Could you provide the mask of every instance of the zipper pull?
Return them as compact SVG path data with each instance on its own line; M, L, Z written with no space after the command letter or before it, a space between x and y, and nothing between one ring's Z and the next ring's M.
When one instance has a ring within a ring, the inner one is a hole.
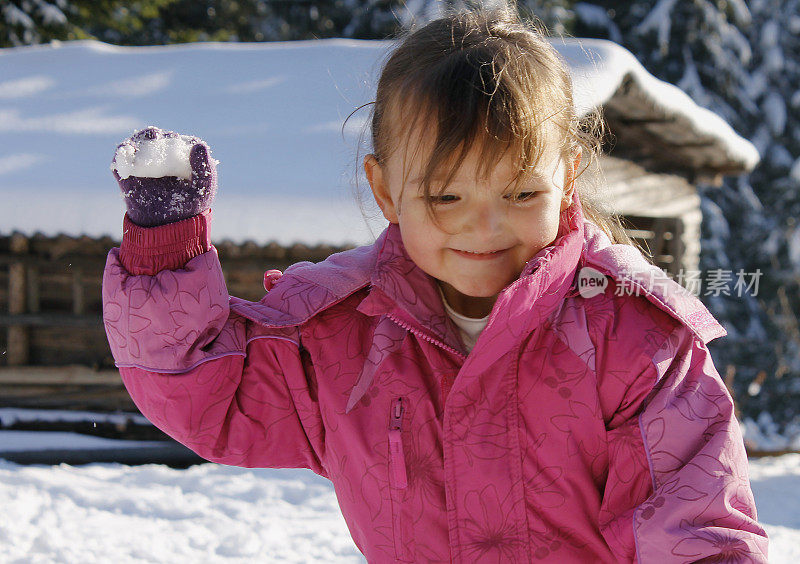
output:
M390 415L389 440L389 447L391 462L391 467L390 476L392 484L396 488L407 488L407 478L402 437L402 417L404 410L402 403L402 398L396 398L392 403Z
M390 429L401 429L402 415L403 413L402 398L397 397L393 402L391 411L390 422Z

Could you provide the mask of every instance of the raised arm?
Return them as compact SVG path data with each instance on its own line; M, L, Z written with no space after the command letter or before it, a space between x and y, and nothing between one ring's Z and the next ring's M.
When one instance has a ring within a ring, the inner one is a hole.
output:
M201 205L191 201L185 209L200 213L163 225L165 209L143 218L134 213L144 223L154 224L147 228L130 219L137 202L173 201L175 193L192 195L198 187L209 185L195 181L216 164L206 150L201 152L202 161L192 159L192 177L182 182L170 182L170 178L135 177L131 182L139 192L137 199L127 195L128 206L121 247L110 250L103 278L104 321L111 349L125 385L141 412L159 428L206 459L231 465L273 467L307 467L323 475L324 434L316 398L313 367L300 348L297 328L266 329L230 312L229 299L217 253L209 242L210 199Z

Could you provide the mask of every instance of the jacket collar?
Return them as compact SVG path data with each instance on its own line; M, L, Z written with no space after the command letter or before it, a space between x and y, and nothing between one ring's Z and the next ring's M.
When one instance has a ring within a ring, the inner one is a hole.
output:
M586 222L585 264L611 276L628 293L642 296L690 329L704 344L727 333L702 302L692 293L665 274L661 269L645 260L639 251L630 245L612 244L607 235L597 226L590 222Z
M399 227L395 224L390 224L384 233L370 281L371 288L368 296L358 305L358 310L369 315L387 315L408 329L424 335L430 340L436 341L464 355L464 348L455 326L446 314L434 279L417 266L408 255L402 241Z

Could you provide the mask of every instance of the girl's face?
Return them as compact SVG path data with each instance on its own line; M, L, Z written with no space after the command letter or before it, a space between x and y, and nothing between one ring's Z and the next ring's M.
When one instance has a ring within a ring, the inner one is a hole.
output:
M431 187L433 205L439 219L438 225L427 213L425 198L420 188L425 159L411 160L404 172L402 150L397 151L382 168L371 154L365 158L365 172L377 202L388 222L399 224L404 245L411 259L426 273L438 280L445 296L454 309L465 315L479 317L488 313L501 290L518 277L526 263L539 251L553 242L557 236L560 214L571 204L574 174L581 155L573 163L564 163L557 149L542 156L537 176L515 198L509 193L515 170L509 157L498 163L486 180L477 180L478 154L474 146L445 192L437 196L439 186L434 182Z

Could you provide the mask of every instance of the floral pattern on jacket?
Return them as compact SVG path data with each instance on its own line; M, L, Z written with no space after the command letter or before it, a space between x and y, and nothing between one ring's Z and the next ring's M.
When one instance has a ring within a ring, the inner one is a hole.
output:
M215 249L192 257L183 268L146 275L141 256L133 260L116 248L110 252L103 283L105 328L124 382L137 406L154 424L208 460L247 467L304 467L330 479L353 539L370 562L730 562L766 562L767 536L759 525L747 475L747 461L731 399L712 362L705 343L726 333L700 302L645 261L635 248L611 244L599 228L584 220L577 194L559 238L530 261L519 278L502 292L474 349L468 355L431 279L407 257L397 227L391 225L373 245L338 254L319 264L302 263L267 277L269 291L259 303L228 297ZM577 273L587 265L608 276L604 293L583 298L576 288ZM618 290L635 287L639 296Z

